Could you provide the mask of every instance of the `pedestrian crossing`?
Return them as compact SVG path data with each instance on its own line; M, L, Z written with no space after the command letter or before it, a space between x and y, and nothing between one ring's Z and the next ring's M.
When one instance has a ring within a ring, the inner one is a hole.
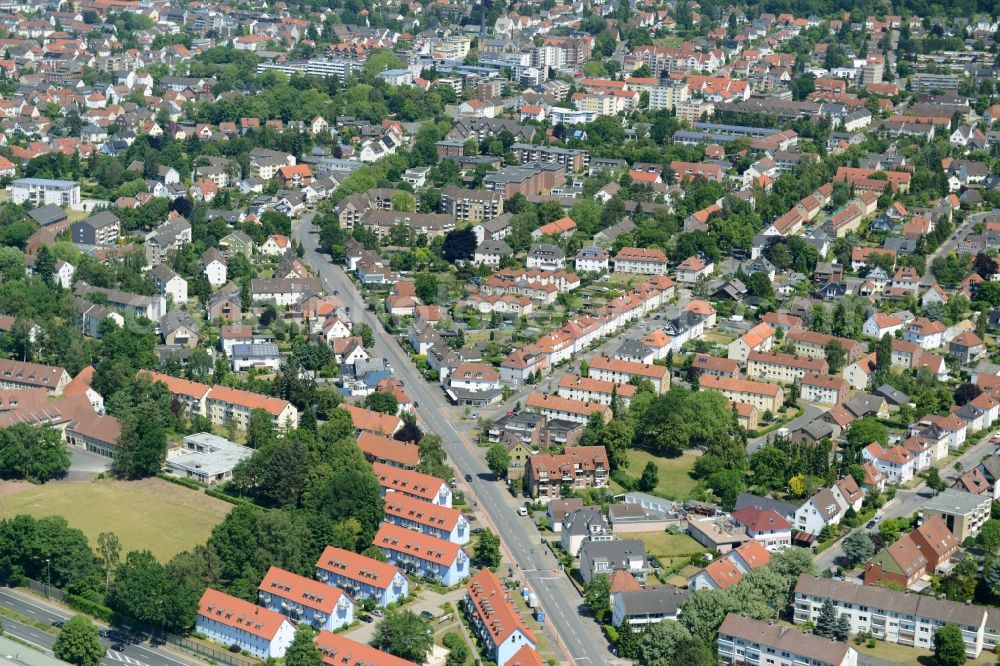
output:
M129 666L149 666L145 662L135 659L113 649L109 649L106 655L106 659L123 663Z

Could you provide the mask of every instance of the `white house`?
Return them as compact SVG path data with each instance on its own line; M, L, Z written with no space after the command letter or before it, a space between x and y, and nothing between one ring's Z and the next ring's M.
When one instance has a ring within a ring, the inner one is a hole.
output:
M209 283L213 287L218 287L227 283L227 267L223 254L218 250L214 248L210 248L203 253L201 260L204 273Z
M830 489L824 488L807 500L795 513L795 526L798 531L817 535L825 526L839 523L842 516L841 506Z
M200 599L195 626L195 630L228 649L233 645L259 659L282 658L294 638L295 628L283 615L208 587Z
M916 460L913 454L903 446L894 446L887 448L882 447L879 443L875 442L863 449L863 459L874 464L879 471L883 473L889 482L895 484L902 484L912 480L915 472Z
M893 335L898 331L903 329L904 325L903 319L899 315L888 314L877 312L868 318L863 325L863 331L864 335L880 340L886 334Z
M536 637L523 621L517 609L509 599L509 592L494 573L485 567L467 582L464 608L472 631L482 642L489 660L498 664L515 664L514 657L526 644L533 649L536 644Z
M168 298L172 298L174 304L183 304L188 302L188 286L187 281L176 273L165 264L159 264L151 272L153 282L161 295Z
M271 256L282 256L291 246L290 241L287 236L276 234L272 234L267 239L260 247L261 253Z
M318 580L328 585L343 589L355 600L372 598L380 608L401 600L408 596L408 581L397 567L344 549L328 546L322 554L316 564L316 576Z
M295 623L305 622L315 630L333 631L350 624L354 621L355 604L349 596L340 589L277 567L272 565L258 587L258 602L266 608L286 616Z

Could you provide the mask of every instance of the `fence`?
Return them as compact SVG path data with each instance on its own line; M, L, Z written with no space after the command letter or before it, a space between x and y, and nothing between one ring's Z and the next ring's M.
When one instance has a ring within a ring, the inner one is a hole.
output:
M229 651L216 649L195 640L168 633L158 635L165 642L205 658L230 666L257 666L260 662Z
M31 590L44 594L48 597L60 601L64 601L65 597L65 593L61 589L35 580L29 579L28 584Z
M131 622L126 619L121 624L128 627L133 633L140 634L145 633L150 635L150 643L154 646L158 643L167 643L199 656L227 666L259 666L261 661L222 649L217 649L196 640ZM28 579L28 587L33 590L45 594L50 598L62 602L67 602L67 595L63 590L32 579Z

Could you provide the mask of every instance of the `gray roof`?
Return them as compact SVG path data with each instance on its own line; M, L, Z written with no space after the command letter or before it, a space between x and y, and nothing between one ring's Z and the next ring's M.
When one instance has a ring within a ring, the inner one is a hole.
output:
M877 396L885 398L889 403L897 406L911 402L909 396L888 384L883 384L876 389L875 393Z
M242 343L233 345L231 352L232 357L263 358L278 358L280 355L280 350L276 344L267 342L261 343Z
M802 594L821 599L831 599L836 601L923 617L940 621L946 624L957 624L961 626L979 626L985 618L986 608L947 600L940 600L933 597L900 592L878 587L859 585L849 582L815 577L804 574L799 577L795 590L796 595Z
M89 226L96 229L117 224L120 225L120 219L113 213L105 211L81 220L79 223Z
M615 358L621 359L638 358L643 358L650 352L639 340L633 339L626 339L617 349L614 354Z
M676 588L670 585L663 585L639 590L632 590L617 592L621 599L626 616L645 615L675 615L686 600L690 593L687 589Z
M191 472L213 476L232 470L238 462L252 455L253 449L239 445L221 437L208 433L198 433L184 438L184 452L167 460L167 466L177 471Z
M963 515L971 513L983 505L991 503L991 498L987 496L975 495L966 492L947 489L926 502L922 508L926 511L937 511L942 513Z
M512 248L503 240L496 240L486 239L476 248L475 252L478 254L498 254L502 256L513 254Z
M181 310L172 310L160 318L160 328L165 336L181 327L185 327L194 332L198 332L198 326L191 316L187 313Z
M809 500L816 508L825 521L828 521L837 515L840 510L840 506L830 488L824 488L815 493Z
M792 654L807 658L813 663L827 663L836 664L843 663L851 648L848 643L835 641L812 634L805 634L795 628L765 622L730 613L725 619L719 630L719 634L746 640L750 643L768 647L783 654ZM797 658L794 663L800 663Z
M39 208L28 211L28 215L41 226L47 226L67 219L67 213L58 206L52 204L48 204Z
M784 517L794 516L798 508L796 505L764 496L759 496L749 493L739 493L734 507L734 511L749 507L760 509L762 511L773 511Z
M608 530L608 523L604 516L601 512L599 507L583 507L568 514L564 517L562 522L563 528L568 534L587 534L591 532L591 528L595 527L599 530Z
M646 554L643 542L639 540L629 540L597 541L585 540L580 551L581 561L585 552L590 561L608 561L621 566L630 558L635 557L646 561Z

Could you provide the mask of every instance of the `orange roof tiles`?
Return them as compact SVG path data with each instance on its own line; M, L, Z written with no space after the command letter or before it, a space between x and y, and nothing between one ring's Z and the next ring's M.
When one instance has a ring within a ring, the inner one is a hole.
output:
M258 590L262 592L269 593L324 613L331 614L339 600L345 593L338 588L330 586L315 580L285 570L275 566L271 566L259 585Z
M232 596L208 587L204 592L199 602L198 615L236 629L241 630L269 641L273 638L286 620L281 614L258 606L253 603Z
M466 583L466 591L474 609L495 645L500 645L508 640L518 630L532 643L537 642L534 634L525 624L508 597L508 590L488 568L483 568Z
M413 443L402 442L386 436L363 430L359 435L357 441L359 448L369 457L376 460L387 460L395 462L407 467L414 468L419 464L420 456L419 447Z
M335 634L324 630L319 632L315 640L316 646L319 650L326 665L334 666L416 666L415 663L381 651L366 644L355 641L340 634Z
M420 533L395 525L382 522L373 542L376 547L384 548L448 567L455 561L461 549L459 545L436 537Z
M332 546L327 546L316 563L316 568L333 572L342 577L361 582L379 589L387 589L392 583L393 578L400 573L398 567L350 551Z
M420 472L393 467L376 462L372 464L372 468L382 487L388 491L399 492L420 497L429 502L434 500L445 482L440 479Z
M458 524L461 513L459 509L438 505L400 493L388 493L385 498L385 514L410 521L435 529L451 532Z
M355 429L361 431L366 431L388 435L395 434L402 424L400 419L396 416L377 412L345 403L341 403L338 407L347 411L350 415Z

